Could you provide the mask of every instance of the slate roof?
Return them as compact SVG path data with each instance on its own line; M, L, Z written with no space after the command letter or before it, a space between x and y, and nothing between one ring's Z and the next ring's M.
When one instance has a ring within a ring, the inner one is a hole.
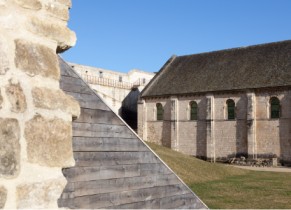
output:
M291 40L257 45L198 54L182 56L172 56L161 69L157 75L153 79L142 92L142 97L149 96L156 96L186 94L218 91L252 89L266 87L278 87L291 85Z

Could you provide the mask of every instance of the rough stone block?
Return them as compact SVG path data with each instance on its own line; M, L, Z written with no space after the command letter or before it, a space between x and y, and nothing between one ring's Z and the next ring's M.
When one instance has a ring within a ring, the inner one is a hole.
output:
M4 43L4 39L3 41L1 38L0 36L0 75L4 75L10 68L9 65L9 61L7 56L7 52L8 50Z
M20 128L17 120L15 119L6 119L0 118L0 177L13 177L18 174L20 166L20 146L19 142L20 136Z
M45 5L45 7L49 14L54 17L59 18L59 19L67 21L69 18L69 11L67 7L61 6L56 6L56 4L49 3Z
M51 49L42 45L39 45L35 43L28 42L24 40L16 40L15 42L16 48L15 59L15 63L16 67L24 71L30 75L32 76L36 75L40 75L45 77L49 77L54 79L59 80L60 75L60 71L58 65L58 61L56 53Z
M22 209L28 209L26 208L33 209L57 209L57 200L60 196L66 183L66 181L62 179L60 180L56 179L38 183L32 183L22 184L18 186L17 187L17 208Z
M5 188L2 186L0 186L0 209L3 209L5 205L7 197L7 192L6 188Z
M71 96L67 95L61 90L53 90L46 88L34 88L32 91L33 100L36 107L41 108L52 110L56 110L59 109L65 112L72 114L74 118L77 118L80 114L80 108L78 102Z
M42 5L39 0L15 0L16 3L20 5L20 6L24 8L36 10L40 10L42 7Z
M30 27L30 31L37 34L51 39L57 41L58 45L57 50L57 52L62 52L66 50L75 45L76 41L76 37L75 33L66 27L66 25L62 24L58 24L55 22L51 22L45 19L33 18L32 18Z
M15 82L12 82L12 80L10 80L10 84L6 87L6 93L11 104L11 110L12 112L21 113L25 112L26 108L27 110L26 98L21 87L19 83Z
M36 163L40 165L54 167L66 167L73 166L74 162L72 150L72 130L71 123L57 118L53 119L46 119L40 115L36 115L36 116L25 124L25 138L27 142L27 151L28 161L32 163Z

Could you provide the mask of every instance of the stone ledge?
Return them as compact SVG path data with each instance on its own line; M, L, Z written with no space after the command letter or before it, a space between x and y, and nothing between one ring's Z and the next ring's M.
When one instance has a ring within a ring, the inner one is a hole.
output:
M58 61L56 53L51 49L42 45L37 45L39 44L29 42L25 40L15 40L16 50L15 55L15 59L14 59L16 67L27 73L31 76L40 75L45 77L49 77L54 79L59 80L60 76L60 71L58 65Z
M71 123L57 118L51 119L46 119L40 115L36 115L33 119L25 123L25 129L24 133L27 144L27 151L28 161L31 163L35 163L43 166L56 167L66 167L73 166L74 162L72 148L72 128Z
M57 53L63 52L64 51L70 48L75 45L76 41L76 36L74 32L67 28L67 26L62 24L58 24L55 22L50 21L46 19L32 18L29 29L31 32L37 34L41 36L50 38L53 40L57 41L58 44L57 49Z

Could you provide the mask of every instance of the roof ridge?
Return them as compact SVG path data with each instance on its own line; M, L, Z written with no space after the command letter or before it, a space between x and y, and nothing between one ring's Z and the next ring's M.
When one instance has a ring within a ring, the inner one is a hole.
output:
M201 54L184 56L179 56L171 63L167 62L163 70L153 80L150 87L144 92L141 97L159 95L186 93L197 93L215 91L256 88L285 86L291 86L291 40L284 41L255 45L251 46L218 51L210 52Z
M198 55L204 55L218 53L226 52L231 51L242 50L246 50L252 48L262 47L277 44L281 44L287 42L291 42L291 40L283 40L279 41L276 41L267 43L263 43L259 44L245 46L235 47L228 48L220 50L209 51L205 52L191 54L185 55L177 56L178 58L187 57Z

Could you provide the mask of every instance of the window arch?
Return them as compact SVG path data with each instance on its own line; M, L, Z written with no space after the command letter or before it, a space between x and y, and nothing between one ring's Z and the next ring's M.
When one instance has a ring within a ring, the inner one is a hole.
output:
M276 97L271 97L270 102L270 118L272 119L276 119L280 117L280 100Z
M227 106L227 119L230 120L235 119L236 115L235 117L235 104L234 100L230 99L229 98L226 102Z
M161 103L157 103L156 105L157 113L157 117L156 115L157 120L163 120L163 115L164 111L163 107Z
M190 105L190 120L197 120L198 110L198 106L196 102L195 101L191 101L189 105Z

